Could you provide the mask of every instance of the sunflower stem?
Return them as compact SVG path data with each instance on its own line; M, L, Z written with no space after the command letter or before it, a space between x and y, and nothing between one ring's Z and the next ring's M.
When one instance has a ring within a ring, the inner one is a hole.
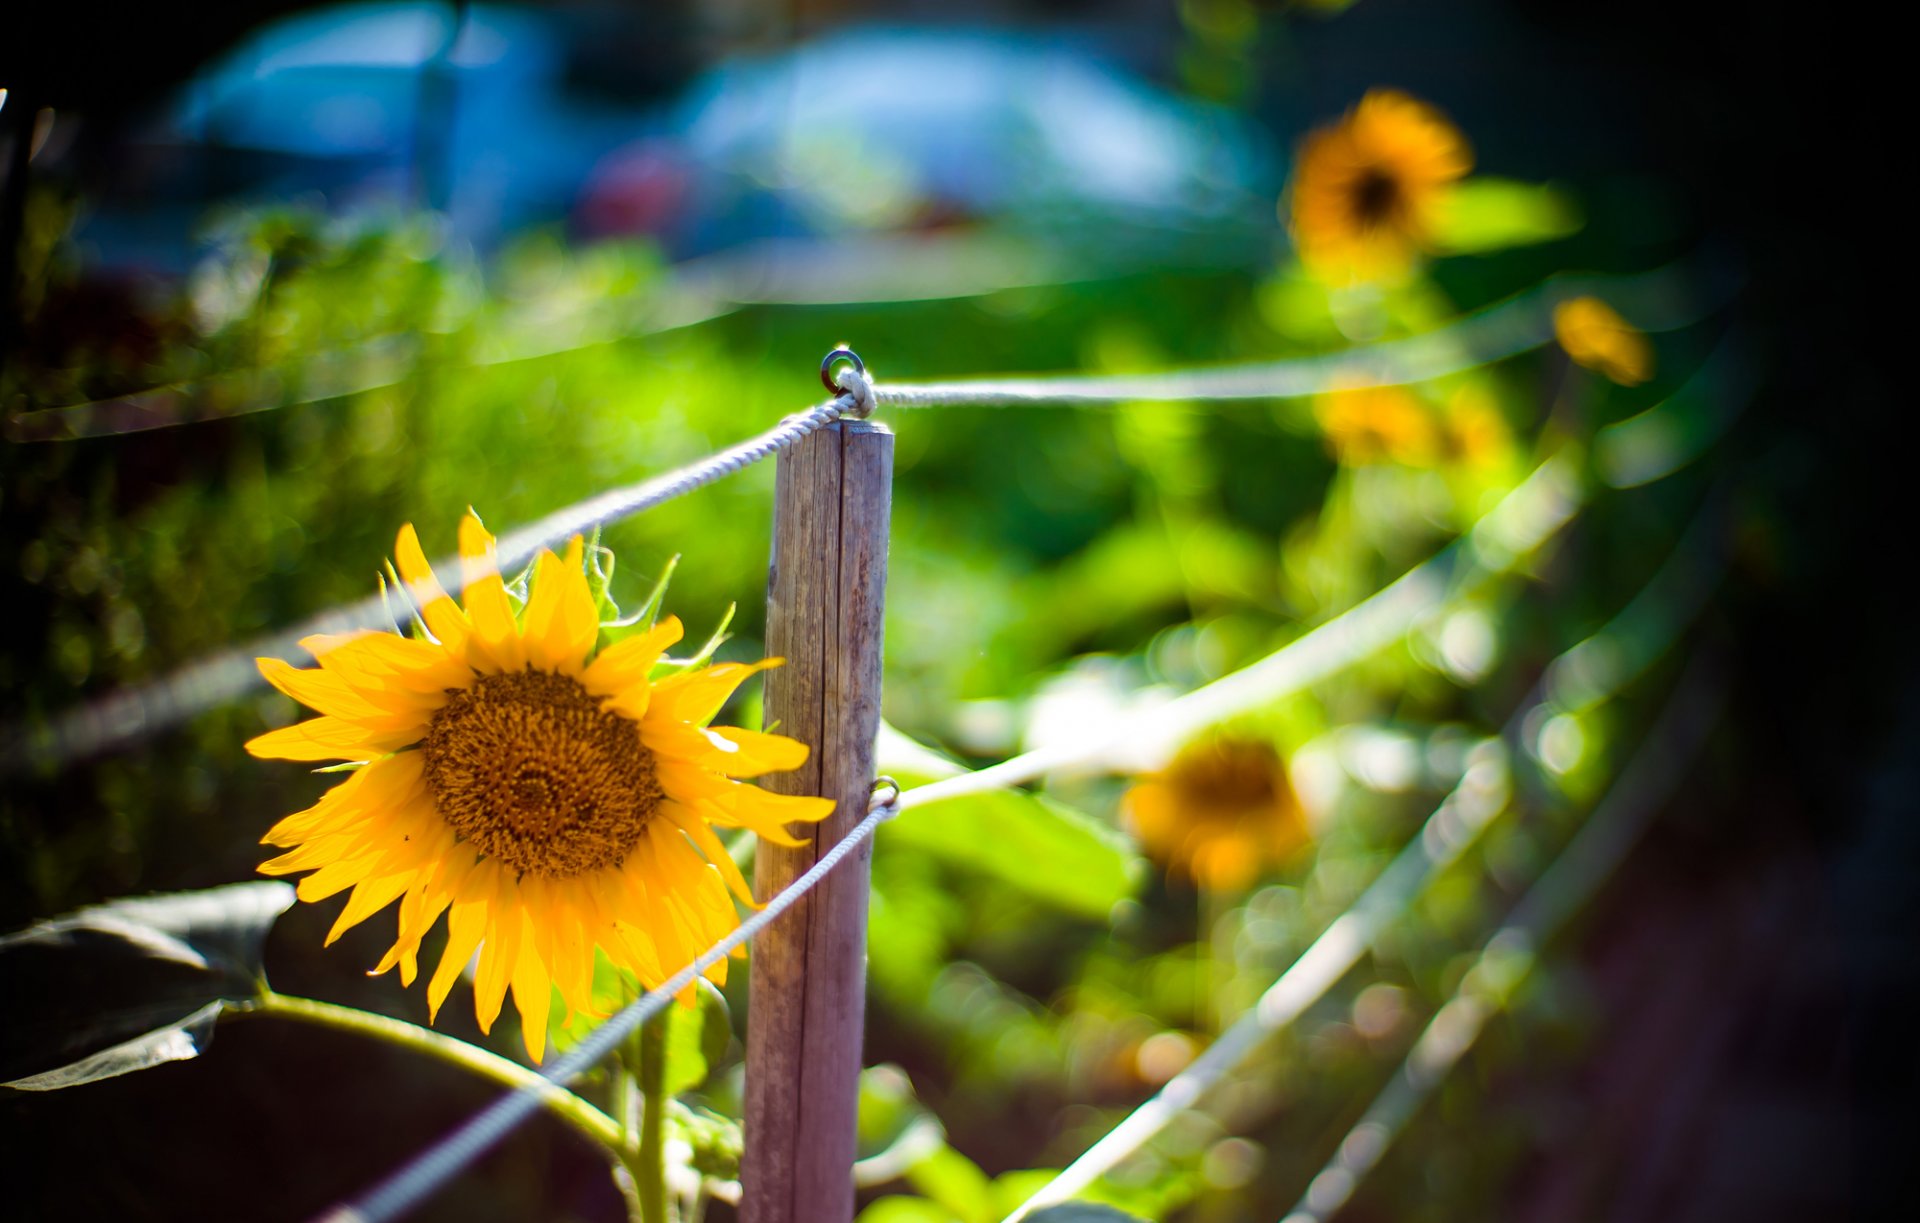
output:
M666 1178L664 1133L666 1113L665 1091L667 1062L666 1015L661 1014L646 1022L639 1034L639 1086L643 1096L643 1109L639 1156L636 1169L644 1223L670 1223Z
M390 1017L301 997L263 991L253 1006L227 1010L226 1015L270 1015L355 1033L436 1057L508 1087L530 1089L550 1111L618 1160L623 1158L621 1127L616 1121L568 1089L515 1062L461 1040Z

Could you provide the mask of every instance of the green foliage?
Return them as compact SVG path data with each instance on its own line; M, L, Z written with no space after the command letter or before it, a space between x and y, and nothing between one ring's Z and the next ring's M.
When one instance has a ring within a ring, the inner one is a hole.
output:
M664 1088L669 1095L677 1095L696 1089L704 1083L711 1069L718 1066L726 1056L732 1043L732 1027L725 998L711 983L701 979L697 987L697 1001L693 1007L674 1005L667 1013L667 1075Z
M1106 371L1323 354L1430 331L1522 285L1502 258L1548 259L1584 222L1571 190L1480 177L1461 186L1443 238L1460 259L1402 284L1336 290L1296 268L1130 275L945 301L723 310L701 325L661 330L685 291L644 246L571 249L550 234L522 239L488 265L443 245L431 220L337 223L292 210L231 217L182 293L144 320L155 341L138 361L82 343L8 376L19 429L78 440L8 446L0 531L21 624L0 663L13 717L35 721L371 590L399 522L415 520L431 555L445 554L466 505L503 529L705 454L818 397L812 368L832 339L847 335L888 378L917 379L1021 369ZM1035 789L958 798L910 810L879 832L873 870L868 1056L896 1064L863 1075L860 1144L871 1223L963 1223L1003 1217L1216 1036L1376 875L1458 774L1466 744L1499 725L1536 666L1610 617L1668 540L1662 506L1610 501L1541 573L1555 585L1544 602L1523 578L1493 586L1373 658L1256 716L1293 754L1316 839L1240 896L1204 896L1149 862L1120 826L1126 776L1055 777ZM1713 379L1668 401L1669 377L1628 394L1573 374L1554 403L1538 390L1559 365L1532 355L1406 390L1432 451L1365 459L1334 444L1312 400L1071 412L956 409L899 416L881 769L911 787L1031 746L1064 683L1102 670L1083 713L1116 719L1250 663L1377 590L1486 510L1549 446L1596 431L1599 474L1621 486L1687 477L1718 431ZM1035 1219L1280 1217L1387 1058L1457 982L1461 954L1562 841L1574 808L1607 780L1635 712L1583 705L1533 729L1553 768L1528 826L1492 829L1380 943L1368 981L1346 983L1253 1058L1243 1075L1084 1196ZM0 901L19 922L103 895L248 874L270 812L298 810L334 780L259 768L237 744L295 710L265 695L62 777L25 777L0 800ZM698 655L758 657L773 470L766 464L604 531L592 586L615 636L649 624L671 575L674 611L691 626L721 625ZM738 1175L738 1057L724 1000L703 984L698 1007L669 1011L670 1080L672 1126L705 1178ZM120 1067L187 1047L202 1009L242 1002L257 988L257 950L171 981L168 1013L145 1019L83 990L55 1027L87 1038L3 1072L28 1076L133 1041ZM113 410L39 411L179 381L178 428L120 436ZM425 1009L391 982L364 983L351 936L343 949L289 951L307 973L328 965L398 1015ZM1457 1168L1467 1126L1416 1137L1410 1167L1436 1152ZM601 960L593 1009L608 1015L638 991ZM554 1006L550 1043L566 1049L595 1021ZM6 988L9 1058L17 1005L62 991ZM1679 335L1661 349L1684 363L1698 341ZM1395 1200L1425 1202L1417 1175ZM1473 1098L1455 1116L1497 1112Z
M1436 245L1447 254L1480 254L1558 240L1578 232L1585 221L1577 204L1563 189L1480 175L1463 181L1450 196L1435 236Z
M880 831L879 844L930 856L968 871L983 873L1065 912L1104 921L1113 905L1133 894L1144 876L1144 864L1128 841L1109 826L1046 796L1020 791L1002 791L937 802L905 813ZM963 767L883 725L876 767L907 788L959 773Z

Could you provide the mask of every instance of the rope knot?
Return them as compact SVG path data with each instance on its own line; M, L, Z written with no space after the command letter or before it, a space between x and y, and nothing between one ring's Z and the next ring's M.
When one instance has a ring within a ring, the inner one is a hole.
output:
M841 414L854 419L864 419L870 416L876 405L876 399L863 362L856 352L843 345L832 350L823 358L820 368L820 378L826 389L836 394L850 396L854 403ZM842 365L836 372L835 365Z

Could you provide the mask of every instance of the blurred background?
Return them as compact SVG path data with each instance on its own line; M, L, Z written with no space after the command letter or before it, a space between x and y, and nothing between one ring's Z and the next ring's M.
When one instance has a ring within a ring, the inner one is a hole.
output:
M1688 658L1713 654L1725 712L1625 867L1571 923L1346 1206L1347 1220L1749 1220L1896 1217L1913 1192L1905 1146L1916 1075L1916 681L1909 605L1866 583L1907 546L1891 417L1903 391L1875 358L1900 230L1881 40L1794 5L1557 5L1536 0L1031 0L1025 3L212 3L192 8L32 5L0 21L0 205L4 794L0 799L0 930L116 897L249 879L265 829L329 780L247 758L241 742L296 715L291 701L242 686L245 642L367 593L402 521L442 555L469 504L497 531L708 453L816 400L819 356L846 340L883 382L1022 372L1116 373L1310 356L1442 329L1542 286L1591 286L1630 339L1589 352L1575 334L1409 388L1230 403L882 412L898 436L884 706L898 764L984 763L1138 711L1259 659L1431 555L1564 444L1595 488L1582 515L1535 559L1377 656L1187 748L1147 742L1099 772L1048 779L1045 802L957 804L883 830L875 857L861 1203L867 1223L966 1223L1079 1153L1209 1044L1382 868L1558 655L1619 615L1675 552L1712 597L1663 621L1643 677L1515 755L1518 807L1420 896L1358 970L1100 1186L1101 1199L1144 1218L1216 1223L1285 1216L1511 908L1637 751ZM51 1094L0 1093L0 1202L20 1219L302 1219L463 1118L492 1092L458 1071L340 1033L248 1020L195 1060ZM1387 268L1316 257L1308 198L1315 133L1355 141L1365 97L1410 97L1471 155L1429 187L1437 209ZM667 606L698 632L739 602L723 657L759 657L773 472L766 464L608 530L624 601L680 556ZM624 1209L595 1152L543 1118L420 1213L422 1220L618 1219ZM320 950L338 901L288 912L266 950L276 988L421 1020L420 993L363 973L386 947L375 922ZM1200 844L1191 806L1252 776L1270 817ZM737 1115L739 1040L688 1098ZM451 1005L442 1029L517 1053L508 1024L486 1039Z

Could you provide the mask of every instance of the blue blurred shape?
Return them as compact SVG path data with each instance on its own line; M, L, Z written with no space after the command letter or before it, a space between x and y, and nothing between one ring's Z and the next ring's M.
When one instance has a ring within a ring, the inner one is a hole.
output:
M589 222L621 211L606 202L624 189L655 187L654 199L677 194L683 203L661 229L683 251L711 250L752 238L842 234L865 229L903 229L988 220L1026 230L1093 239L1088 224L1271 232L1278 171L1266 141L1245 117L1153 87L1069 40L1021 34L853 27L786 52L722 63L695 81L654 140L631 146L600 168L583 203Z
M1263 250L1272 239L1277 170L1267 142L1245 117L1148 84L1066 36L875 27L843 29L791 50L722 62L694 77L677 100L651 104L642 88L621 99L582 91L575 68L595 56L625 80L657 79L662 34L645 14L624 14L631 40L606 39L606 24L570 11L412 1L331 7L271 23L187 83L126 153L87 235L108 262L184 263L191 220L209 203L320 196L335 211L396 202L444 211L451 233L486 248L527 225L566 220L584 236L648 234L682 257L770 238L825 238L984 223L1064 243L1110 243L1127 231Z

